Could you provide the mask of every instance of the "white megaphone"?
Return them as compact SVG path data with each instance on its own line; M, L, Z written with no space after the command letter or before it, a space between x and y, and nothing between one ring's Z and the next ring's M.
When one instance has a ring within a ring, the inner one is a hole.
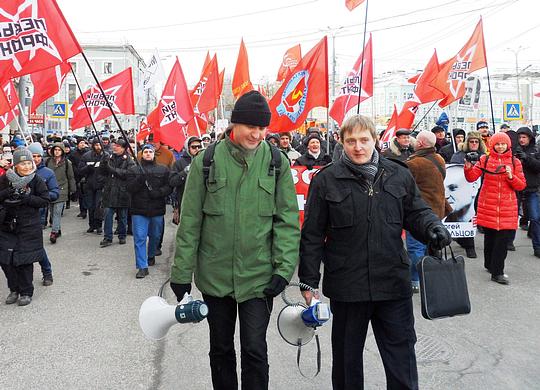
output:
M202 321L208 314L208 307L203 301L197 300L193 300L192 296L186 293L178 305L170 305L164 298L157 296L152 296L146 299L140 307L139 316L139 323L142 330L146 337L153 340L159 340L164 338L171 326L178 323L194 323Z
M321 302L314 297L309 307L300 302L294 303L288 300L284 290L281 295L286 305L281 311L278 316L277 323L279 333L286 342L294 346L302 346L310 342L314 336L316 328L322 325L330 319L330 310L327 304ZM288 287L293 286L300 286L308 290L315 292L312 288L304 284L291 282Z

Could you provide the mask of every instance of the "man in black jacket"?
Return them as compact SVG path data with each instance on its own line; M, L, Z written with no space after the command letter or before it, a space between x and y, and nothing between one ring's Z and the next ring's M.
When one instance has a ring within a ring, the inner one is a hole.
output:
M82 157L89 149L85 138L78 138L76 147L72 153L70 153L69 158L72 163L74 171L77 190L76 195L79 203L79 207L80 213L76 216L85 219L87 215L87 207L85 203L84 195L81 189L81 182L82 176L79 170L80 168Z
M298 158L294 164L294 166L305 166L309 169L313 169L313 167L319 167L324 166L332 162L332 158L324 152L321 147L322 141L320 137L317 133L313 133L308 136L306 140L307 150L303 155Z
M515 155L522 162L523 170L526 180L527 186L521 193L523 205L526 207L530 222L529 233L532 239L534 254L536 257L540 257L540 199L538 195L538 191L540 187L540 153L537 148L534 136L531 130L527 127L520 127L517 132L519 146L516 150Z
M144 278L148 273L148 265L155 265L155 255L163 226L166 209L166 200L172 189L169 185L169 167L155 163L155 150L152 144L147 144L142 147L141 166L133 166L129 171L127 188L131 195L131 203L132 225L137 271L136 278ZM147 237L149 239L147 249Z
M116 212L118 221L118 232L119 244L126 244L127 222L128 208L130 204L130 197L127 191L127 179L128 169L134 165L132 158L126 153L127 143L123 138L119 138L112 142L112 156L105 155L101 161L99 169L101 174L105 177L105 182L102 197L102 201L104 209L104 237L100 244L101 248L112 245L113 231L113 217Z
M363 348L369 322L372 326L386 372L388 389L418 389L418 381L414 345L416 341L409 268L410 264L401 236L402 229L408 230L418 240L439 249L451 243L450 235L438 218L422 199L412 176L406 167L380 156L375 147L377 141L375 127L371 119L358 115L348 119L341 128L340 139L344 146L344 152L341 158L315 175L312 180L306 205L300 251L299 279L316 290L321 276L319 263L324 262L323 294L330 298L333 316L332 341L333 357L332 380L334 389L363 388ZM311 292L303 291L304 298L309 305L313 296Z
M180 208L184 191L186 181L192 159L199 153L202 147L202 143L200 138L192 136L187 139L182 153L179 159L174 164L171 170L168 184L176 190L176 198L173 205L175 210L175 214L179 216L180 212Z
M89 227L86 232L90 233L94 231L98 234L102 234L103 211L101 199L104 181L104 176L98 173L98 168L101 161L105 154L97 137L92 140L92 149L85 153L82 157L79 166L79 172L82 178L81 179L82 190L85 197L85 203L88 209L89 221Z

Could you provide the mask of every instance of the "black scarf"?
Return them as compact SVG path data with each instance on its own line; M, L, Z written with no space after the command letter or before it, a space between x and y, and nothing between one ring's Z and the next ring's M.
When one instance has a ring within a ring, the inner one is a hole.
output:
M379 155L378 151L374 148L372 156L371 161L363 164L356 164L350 160L349 156L343 151L341 158L344 163L355 175L363 177L368 183L373 183L377 172L378 171Z

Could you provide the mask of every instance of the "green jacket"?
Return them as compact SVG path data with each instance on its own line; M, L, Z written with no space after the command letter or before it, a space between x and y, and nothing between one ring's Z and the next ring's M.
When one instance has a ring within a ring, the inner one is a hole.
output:
M274 273L290 281L298 261L300 235L296 194L288 161L282 155L281 171L276 185L276 177L267 175L272 153L269 146L265 141L252 153L247 153L235 145L227 137L215 147L214 162L211 166L207 188L204 182L202 167L204 151L193 160L190 168L181 207L180 225L177 233L175 257L171 275L172 283L191 283L194 273L196 285L201 292L216 297L232 296L238 303L257 297L264 297L263 291L269 283Z

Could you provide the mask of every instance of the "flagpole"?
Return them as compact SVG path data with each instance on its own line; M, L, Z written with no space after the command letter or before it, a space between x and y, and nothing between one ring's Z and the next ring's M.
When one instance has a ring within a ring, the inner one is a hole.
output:
M88 115L91 121L91 123L99 143L100 144L103 151L105 151L105 149L102 143L102 140L96 127L88 106L82 90L80 86L79 82L70 63L70 69L74 78L82 100Z
M25 134L18 120L15 120L16 123L19 130L20 131L26 146L28 147L28 142ZM11 111L14 116L14 118L16 117L15 113L13 108L12 107ZM21 110L20 103L19 105L19 109ZM21 114L22 116L22 111ZM31 136L30 138L32 139ZM23 118L24 120L24 117ZM33 140L32 141L33 143Z
M326 117L327 121L327 130L326 134L327 142L327 153L329 156L330 152L330 131L329 114L329 108L327 107Z
M83 51L80 52L95 81L97 86L99 89L104 99L106 104L110 111L119 129L127 144L128 148L132 154L137 165L138 165L142 168L132 148L127 135L125 131L122 127L119 120L114 111L96 75L87 57Z
M18 107L19 105L20 115L22 119L23 119L26 124L26 127L28 127L28 122L24 114L22 106L19 100ZM20 127L20 125L19 121L17 121L18 127L21 132L21 136L26 137L21 125ZM33 142L33 138L31 134L31 130L29 130L29 135L31 142ZM12 107L12 110L11 110L14 116L15 116L14 110ZM27 146L28 144L26 138L25 138L25 142Z
M432 105L426 112L422 118L417 123L411 131L414 131L425 118L435 105L437 104L438 100L436 100Z
M365 16L364 27L363 36L362 53L360 71L359 88L358 97L359 99L357 107L357 115L359 114L362 86L363 75L364 63L365 49L365 45L367 26L368 6L369 0L366 0L366 5Z
M492 123L493 129L493 134L495 133L495 129L494 112L493 107L492 94L490 82L489 69L488 65L487 56L486 57L486 69L488 84L488 89L490 106Z

